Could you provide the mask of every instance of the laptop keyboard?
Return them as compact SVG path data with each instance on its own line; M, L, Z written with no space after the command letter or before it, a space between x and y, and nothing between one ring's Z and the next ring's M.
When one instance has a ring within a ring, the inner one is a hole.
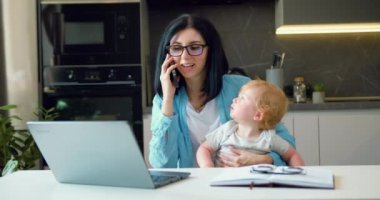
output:
M177 180L182 179L178 176L165 176L155 175L151 175L153 182L161 182Z
M150 175L153 182L156 187L158 187L169 184L170 183L176 182L186 178L191 174L188 172L182 172L164 171L158 171L152 170L154 171L150 171Z
M179 176L169 176L155 175L151 175L153 182L156 186L160 186L168 184L172 182L175 182L180 180L182 178Z

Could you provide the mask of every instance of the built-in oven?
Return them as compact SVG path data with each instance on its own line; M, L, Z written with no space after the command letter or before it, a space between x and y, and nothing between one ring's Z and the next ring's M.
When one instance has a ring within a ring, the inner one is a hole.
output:
M40 105L47 109L55 107L59 115L55 120L119 120L128 121L131 125L142 152L143 148L142 94L141 81L142 74L140 52L140 6L138 1L124 0L69 0L37 0L38 21L40 101Z
M55 120L70 120L77 121L100 120L117 120L128 121L133 128L137 142L139 143L140 150L143 152L143 134L142 136L143 129L141 103L141 86L131 86L126 85L115 88L100 87L95 90L93 89L79 88L75 90L63 90L52 92L44 93L44 101L43 103L45 107L50 108L55 107L59 115Z
M46 70L44 76L44 83L42 99L42 105L46 108L55 108L59 115L55 120L73 120L77 121L82 120L119 120L128 121L133 128L137 142L143 152L143 136L142 107L141 69L139 65L130 66L108 66L98 67L90 66L77 68L75 67L70 67L52 68L55 70Z
M139 3L124 0L108 1L94 1L95 3L88 3L92 1L52 1L44 0L40 4L41 31L44 59L44 65L66 65L101 64L140 63L140 20Z

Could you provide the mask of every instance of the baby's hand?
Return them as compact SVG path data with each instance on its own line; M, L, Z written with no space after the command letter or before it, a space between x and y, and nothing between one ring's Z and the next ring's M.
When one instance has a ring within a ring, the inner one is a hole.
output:
M235 147L231 146L222 146L219 152L221 152L219 153L223 155L234 156L238 156L238 154L237 154L230 149Z

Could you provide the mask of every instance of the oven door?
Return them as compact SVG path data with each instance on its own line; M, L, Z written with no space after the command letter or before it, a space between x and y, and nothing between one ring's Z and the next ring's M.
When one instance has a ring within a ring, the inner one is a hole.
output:
M60 90L53 93L45 93L43 105L44 108L50 108L54 107L58 111L59 117L55 120L73 120L77 121L81 120L85 121L90 120L120 120L127 121L132 125L136 139L138 142L141 150L143 153L143 134L142 111L141 91L141 87L137 86L128 86L130 87L118 88L107 88L85 89L72 89Z

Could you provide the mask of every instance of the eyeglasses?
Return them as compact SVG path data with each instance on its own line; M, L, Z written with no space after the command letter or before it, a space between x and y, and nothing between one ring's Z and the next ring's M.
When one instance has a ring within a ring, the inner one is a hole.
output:
M258 164L260 165L256 165L252 166L250 173L256 173L275 174L282 174L286 175L299 174L304 175L306 174L306 170L300 167L279 166L278 167L273 165L267 164Z
M185 48L187 52L187 53L192 56L197 56L202 54L203 53L203 49L208 45L202 44L193 44L185 46L177 45L171 45L166 47L167 50L169 55L174 56L172 57L177 57L181 56Z

